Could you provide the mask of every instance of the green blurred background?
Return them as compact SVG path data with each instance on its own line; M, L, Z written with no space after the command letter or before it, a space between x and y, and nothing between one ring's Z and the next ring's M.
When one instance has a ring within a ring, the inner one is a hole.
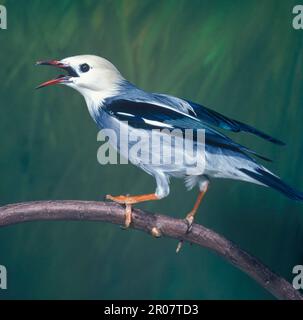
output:
M56 70L34 67L36 60L90 53L106 57L118 67L124 76L146 90L169 93L194 100L225 114L255 126L287 142L287 147L281 148L248 135L231 135L239 141L274 159L268 167L293 185L303 190L303 146L302 142L303 96L303 32L292 29L292 8L298 2L289 0L245 1L144 0L106 1L31 0L25 1L1 0L8 10L8 30L0 30L1 85L0 90L0 153L0 204L49 199L66 199L101 200L105 194L134 194L154 191L155 186L152 178L131 165L117 165L100 166L97 162L97 128L88 113L83 99L78 93L62 86L36 91L35 86L57 74ZM35 222L0 228L0 263L8 269L8 291L0 290L0 298L51 299L136 299L273 299L270 295L244 274L213 253L199 247L186 245L179 255L175 255L176 241L169 239L158 240L137 231L123 231L117 226L91 222ZM293 265L303 264L303 207L275 192L258 186L232 181L213 181L196 221L219 232L256 256L291 282ZM198 190L186 192L182 181L173 180L171 196L159 202L143 204L140 207L174 216L183 217L192 207Z

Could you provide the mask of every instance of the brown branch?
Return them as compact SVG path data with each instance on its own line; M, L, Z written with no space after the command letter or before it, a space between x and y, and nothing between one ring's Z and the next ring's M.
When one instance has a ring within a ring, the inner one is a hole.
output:
M186 233L187 227L183 220L178 219L162 215L149 213L134 208L131 228L141 230L151 234L157 235L154 228L156 227L160 232L162 236L164 236L193 243L212 250L246 273L277 298L279 299L298 300L303 300L299 292L294 289L291 284L274 273L254 257L249 254L230 241L215 232L200 225L194 224L190 233ZM124 207L113 203L80 201L42 201L40 202L33 202L14 204L0 207L0 226L4 226L19 223L30 221L53 220L82 220L101 221L108 222L120 225L124 223Z

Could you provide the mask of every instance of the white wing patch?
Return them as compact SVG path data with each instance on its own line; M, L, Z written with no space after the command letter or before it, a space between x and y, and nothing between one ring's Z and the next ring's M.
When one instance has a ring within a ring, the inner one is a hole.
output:
M135 117L135 115L123 112L117 112L117 114L130 117Z
M170 125L159 121L150 120L148 119L142 118L143 121L147 124L149 124L155 126L166 128L172 128L174 127Z
M180 114L184 116L192 119L196 121L201 122L201 120L200 119L193 116L177 108L175 108L151 99L151 100L136 99L134 100L129 100L129 101L145 103L153 105L156 105L170 110ZM189 108L190 106L187 108L191 110L192 108ZM193 110L193 113L195 113Z

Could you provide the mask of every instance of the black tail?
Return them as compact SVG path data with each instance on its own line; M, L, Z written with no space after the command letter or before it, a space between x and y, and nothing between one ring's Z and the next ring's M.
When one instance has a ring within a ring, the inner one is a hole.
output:
M260 168L259 168L254 171L252 171L245 169L240 169L243 173L265 185L270 187L282 193L289 198L295 200L299 201L303 201L303 193L294 189L285 183L279 178L271 173Z

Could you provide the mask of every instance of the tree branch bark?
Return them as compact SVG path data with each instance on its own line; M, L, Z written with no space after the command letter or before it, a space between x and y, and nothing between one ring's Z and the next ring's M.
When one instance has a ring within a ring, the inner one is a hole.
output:
M297 300L303 300L303 298L299 291L295 290L289 282L275 274L257 259L241 249L235 244L215 232L195 223L190 233L186 233L187 227L183 220L158 214L149 213L145 211L137 209L133 209L133 217L131 227L151 234L156 235L155 228L160 231L160 235L197 244L213 251L247 274L278 299ZM13 204L0 207L0 226L4 226L31 221L54 220L87 220L108 222L121 225L124 223L124 207L114 203L108 202L68 201L43 201L39 202L32 202Z

